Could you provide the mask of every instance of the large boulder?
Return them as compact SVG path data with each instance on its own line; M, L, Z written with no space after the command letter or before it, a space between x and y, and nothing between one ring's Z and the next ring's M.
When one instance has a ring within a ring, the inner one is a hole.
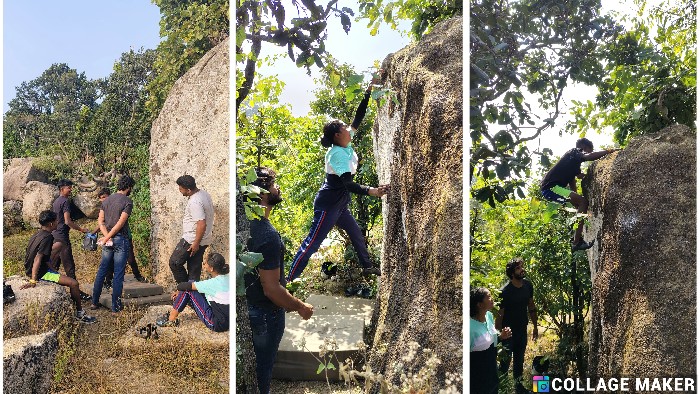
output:
M29 181L24 187L24 193L22 211L22 220L26 223L35 228L39 228L40 226L38 219L40 212L44 210L51 210L53 202L59 195L59 191L57 186L37 181Z
M34 288L20 289L21 285L27 282L25 278L17 276L8 277L5 283L11 286L16 296L16 301L3 306L3 334L5 339L43 331L53 329L66 314L72 314L75 309L68 293L63 286L41 281Z
M14 200L10 200L8 201L4 201L3 206L3 229L5 236L17 231L23 227L22 216L22 201Z
M229 54L228 39L208 52L204 57L174 84L151 131L150 162L150 183L153 227L152 238L152 253L155 265L154 269L156 282L169 288L174 287L174 280L168 266L169 257L182 235L182 218L187 199L181 195L175 182L180 175L188 174L194 177L198 187L205 190L211 195L215 210L213 234L214 238L210 250L229 256Z
M46 183L48 182L47 175L33 166L35 158L14 158L9 161L9 164L4 171L3 176L3 200L22 200L24 193L23 189L26 184L31 181L36 181Z
M588 253L592 277L589 364L589 376L602 378L626 376L649 377L696 377L696 134L686 126L671 126L657 133L634 138L625 149L595 162L583 182L584 192L590 203L589 223L584 237L596 241Z
M101 204L97 195L97 191L80 191L73 197L73 202L78 209L88 218L94 219L98 218Z
M444 387L448 373L461 375L463 322L462 309L462 194L463 116L462 17L442 22L419 42L387 57L381 66L387 72L383 83L395 91L400 105L391 104L379 107L373 132L375 160L380 184L391 183L391 192L385 199L383 207L384 233L381 261L382 276L372 323L375 328L370 365L373 371L381 373L394 384L398 384L402 374L411 367L401 358L408 355L407 343L416 342L422 349L432 349L441 361L432 390ZM418 355L412 362L418 367L427 365Z
M58 342L56 329L45 333L4 340L3 347L3 392L17 394L49 393L53 378L54 364L58 348Z

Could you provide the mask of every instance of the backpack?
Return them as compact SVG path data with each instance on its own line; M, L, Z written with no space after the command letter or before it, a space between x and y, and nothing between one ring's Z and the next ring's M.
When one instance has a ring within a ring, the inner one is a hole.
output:
M91 251L96 251L97 249L97 233L91 233L87 232L85 236L82 243L82 247L84 250Z

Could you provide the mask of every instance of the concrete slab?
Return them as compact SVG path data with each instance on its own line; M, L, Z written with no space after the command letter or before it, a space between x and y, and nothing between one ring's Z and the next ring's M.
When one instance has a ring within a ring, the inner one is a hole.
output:
M359 315L315 315L310 319L305 321L295 314L287 314L284 335L281 341L275 365L273 371L273 378L288 380L325 380L325 373L315 374L320 363L306 350L300 349L295 345L303 339L306 344L306 348L313 352L315 356L319 357L319 349L325 338L333 338L337 345L336 356L341 362L348 358L353 358L357 364L361 359L358 349L357 343L363 341L364 317ZM329 375L331 379L337 380L339 376L336 369ZM337 361L332 361L338 368Z
M142 283L137 281L132 274L127 274L124 279L124 283L122 301L123 305L135 305L139 306L148 305L170 305L172 302L169 294L165 293L163 287L159 285L150 283ZM111 299L112 293L111 289L107 291L103 290L100 296L100 303L109 308L113 305ZM92 296L93 288L93 283L87 283L84 285L81 284L81 289Z
M368 324L373 312L375 301L366 299L312 294L307 297L306 302L314 306L314 316L325 315L353 315L362 316L365 320L365 324Z
M137 329L150 323L154 323L158 317L170 311L172 306L159 305L149 307L142 318L125 334L119 339L118 345L124 349L139 352L145 344L152 346L164 345L165 346L171 346L174 341L192 344L201 349L212 348L229 348L229 332L216 333L208 329L199 319L191 308L186 308L179 316L181 322L178 327L157 327L159 338L154 340L142 338L136 335Z

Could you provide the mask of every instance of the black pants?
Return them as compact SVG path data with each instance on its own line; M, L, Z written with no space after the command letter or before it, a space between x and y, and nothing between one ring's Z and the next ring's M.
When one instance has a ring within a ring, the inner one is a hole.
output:
M75 272L75 264L72 252L72 248L70 240L57 238L54 241L54 246L56 243L60 243L60 248L52 263L54 265L51 268L57 272L59 272L59 268L62 263L66 274L66 276L77 280Z
M499 369L501 373L507 373L512 357L513 363L513 376L516 383L516 388L518 388L521 384L520 380L523 374L524 357L527 344L527 330L518 330L513 332L511 338L503 341L503 347L506 357L501 360Z
M470 393L479 394L498 394L497 353L494 343L488 349L481 351L474 351L470 352Z
M191 245L185 239L181 239L178 243L170 258L169 263L170 268L176 282L177 283L188 282L189 280L198 281L200 280L202 267L203 256L208 245L201 245L197 252L191 256L188 250ZM187 269L184 268L186 263Z

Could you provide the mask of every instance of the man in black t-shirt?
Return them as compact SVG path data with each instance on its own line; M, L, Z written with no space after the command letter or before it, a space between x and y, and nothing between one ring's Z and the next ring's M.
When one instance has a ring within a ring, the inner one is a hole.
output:
M263 261L255 268L244 275L249 316L253 337L254 348L256 355L258 387L261 394L269 393L273 366L285 326L285 311L296 311L305 321L313 315L313 306L294 297L284 287L286 283L284 271L284 245L279 234L269 221L269 216L273 206L282 201L279 188L275 183L276 173L268 168L263 167L255 169L258 177L252 184L268 191L261 195L259 203L264 209L264 217L250 222L250 238L247 243L249 251L263 254Z
M76 312L75 316L78 321L89 324L96 322L96 319L86 314L82 307L78 281L73 278L63 275L52 269L50 258L54 239L51 232L57 229L57 216L54 211L46 210L39 213L39 222L41 227L30 239L26 251L24 264L25 266L25 274L30 278L29 282L21 286L20 289L32 288L36 286L39 280L58 284L69 288L71 297L76 307Z
M511 338L503 341L503 346L507 356L501 363L500 368L501 373L507 373L512 356L513 362L513 376L516 383L517 392L525 392L521 379L523 372L524 356L527 343L527 335L528 313L533 325L533 340L538 339L537 313L533 298L533 286L528 280L524 279L525 273L523 265L524 261L520 258L513 258L506 264L506 274L510 279L509 283L501 289L501 301L495 326L499 331L503 327L510 327L512 334Z
M576 147L566 152L554 166L547 173L540 183L541 194L546 200L564 204L569 201L576 208L579 213L587 214L588 203L587 199L577 193L576 177L583 178L581 170L581 163L585 161L593 161L615 151L615 149L593 152L593 143L584 137L576 141ZM583 218L579 222L572 241L572 251L589 249L593 245L593 241L587 243L583 239L582 235L583 227Z

